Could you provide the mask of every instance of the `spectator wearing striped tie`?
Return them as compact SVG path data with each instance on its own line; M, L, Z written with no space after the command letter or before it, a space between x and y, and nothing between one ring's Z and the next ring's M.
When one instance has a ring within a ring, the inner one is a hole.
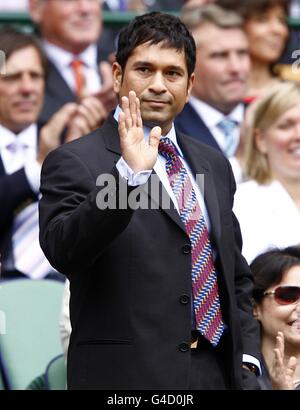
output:
M40 249L38 238L38 202L41 166L47 154L59 145L62 132L65 128L66 140L74 139L94 129L104 116L97 99L88 96L81 104L71 103L64 105L42 128L37 122L43 101L46 68L46 59L36 39L29 35L22 34L10 29L6 29L0 32L0 49L5 53L6 59L5 66L1 68L0 83L0 201L1 205L0 220L0 234L1 278L22 277L28 277L38 279L46 277L61 278L48 262Z

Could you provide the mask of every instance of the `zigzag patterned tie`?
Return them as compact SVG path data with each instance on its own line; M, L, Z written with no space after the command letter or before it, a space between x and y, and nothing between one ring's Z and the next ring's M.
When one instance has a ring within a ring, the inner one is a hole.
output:
M172 189L178 202L180 217L184 224L191 243L192 251L192 279L193 301L195 316L196 328L213 346L217 345L221 337L225 327L222 319L219 296L217 278L212 255L212 251L207 228L191 182L186 170L171 140L167 138L162 138L159 144L159 152L166 160L166 170L170 183Z

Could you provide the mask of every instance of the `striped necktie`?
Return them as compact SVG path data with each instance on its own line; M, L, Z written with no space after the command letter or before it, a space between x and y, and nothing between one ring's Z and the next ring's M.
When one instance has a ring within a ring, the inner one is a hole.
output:
M237 148L238 142L238 138L235 138L235 136L234 132L238 124L236 121L226 117L224 117L217 125L217 126L221 131L225 137L225 139L224 152L227 158L233 157L235 153Z
M180 218L184 224L191 243L192 250L191 254L192 258L192 282L193 300L196 328L213 346L217 345L221 337L225 327L222 318L219 296L217 278L213 260L212 251L207 228L190 179L177 151L171 140L167 138L162 138L159 144L159 152L166 160L166 170L170 183L172 189L178 203Z

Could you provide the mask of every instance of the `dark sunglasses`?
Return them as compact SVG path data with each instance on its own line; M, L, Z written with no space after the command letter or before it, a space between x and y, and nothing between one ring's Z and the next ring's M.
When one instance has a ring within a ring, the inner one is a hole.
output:
M300 287L296 286L280 286L275 289L275 290L267 292L264 292L264 296L273 295L276 302L280 305L287 305L295 303L299 301L300 297Z

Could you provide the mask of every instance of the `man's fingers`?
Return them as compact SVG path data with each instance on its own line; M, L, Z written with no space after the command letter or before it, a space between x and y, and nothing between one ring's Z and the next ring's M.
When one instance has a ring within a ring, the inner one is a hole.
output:
M50 126L54 126L56 130L62 132L71 117L75 113L77 108L77 104L75 103L67 103L50 118L47 124Z
M137 112L137 126L142 128L143 126L142 118L140 108L140 102L139 98L136 98Z
M151 131L149 137L149 145L154 148L157 149L158 149L158 147L162 132L161 128L159 126L155 126Z
M137 126L137 105L136 101L137 99L136 95L134 91L130 91L129 94L129 105L130 113L132 124L133 127Z
M125 115L125 120L126 128L128 129L132 128L132 122L130 110L129 105L129 101L128 97L124 96L121 99L121 107Z
M297 358L293 356L291 357L290 358L288 362L287 369L288 374L289 372L289 376L293 376L297 366Z

